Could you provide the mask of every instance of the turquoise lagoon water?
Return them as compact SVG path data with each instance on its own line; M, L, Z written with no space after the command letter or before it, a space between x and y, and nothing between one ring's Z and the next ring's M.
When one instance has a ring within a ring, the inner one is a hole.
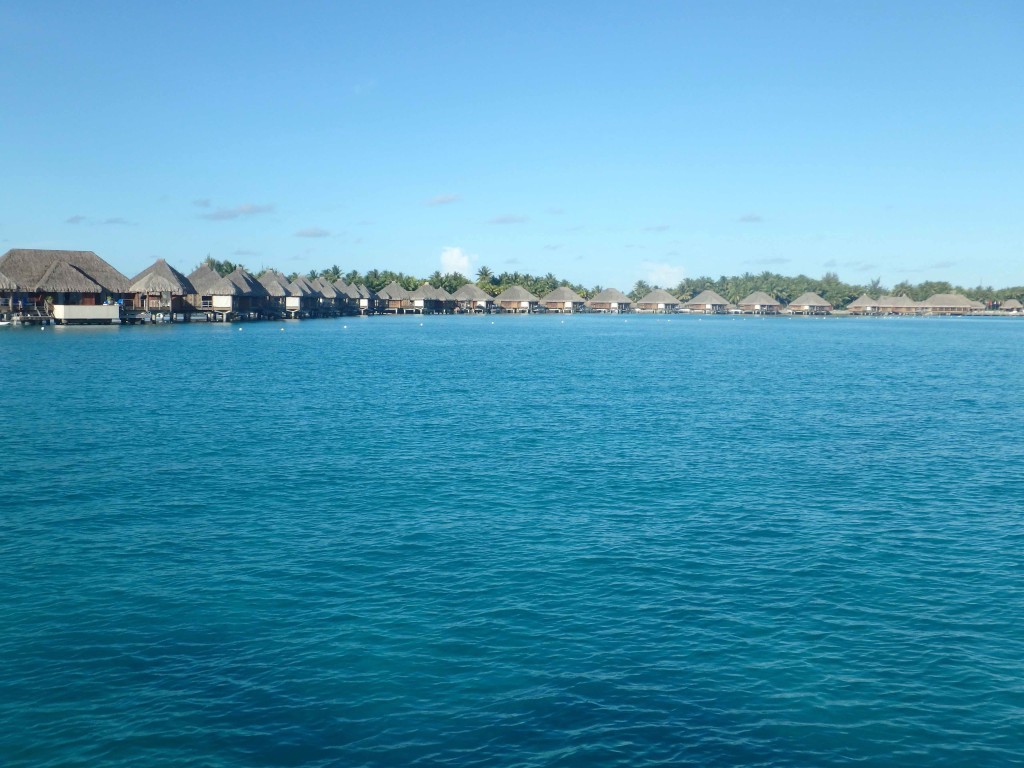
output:
M1024 384L1024 321L599 317L425 317L186 327L0 329L0 432L5 436L0 511L0 763L18 766L280 766L1005 765L1024 760Z

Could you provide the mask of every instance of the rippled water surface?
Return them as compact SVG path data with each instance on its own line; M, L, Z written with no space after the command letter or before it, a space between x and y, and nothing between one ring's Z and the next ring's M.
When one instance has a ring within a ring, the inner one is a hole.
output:
M0 434L0 763L29 766L747 765L1007 765L1024 759L1024 321L601 317L358 318L209 327L0 329Z

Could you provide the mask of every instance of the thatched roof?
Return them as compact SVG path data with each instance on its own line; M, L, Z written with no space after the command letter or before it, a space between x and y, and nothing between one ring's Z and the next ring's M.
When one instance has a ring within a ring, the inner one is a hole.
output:
M436 300L436 296L434 287L429 282L425 282L409 293L409 298L415 300Z
M1024 305L1018 300L1014 298L1011 298L1001 303L1000 308L1004 310L1017 310L1024 309Z
M637 303L642 305L651 304L678 305L681 303L679 299L663 289L654 289L640 299Z
M359 284L356 288L358 294L360 298L365 299L372 299L377 297L379 295L377 293L371 290L364 284Z
M871 298L868 294L864 294L848 304L846 309L876 308L880 306L879 301Z
M540 299L521 286L515 285L510 287L495 297L494 302L538 302Z
M288 288L287 279L278 273L269 270L259 277L259 282L267 292L269 296L278 298L296 295Z
M2 273L0 273L0 291L15 291L20 290L16 282Z
M689 307L706 306L710 305L715 306L726 306L730 303L724 298L712 290L708 289L703 291L699 294L683 304Z
M743 299L739 303L740 306L781 306L781 304L771 295L763 291L755 291Z
M69 265L86 277L96 287L90 291L71 289L72 292L105 292L113 294L126 293L130 291L130 280L93 252L89 251L44 250L30 249L13 249L6 252L0 259L0 271L24 290L34 291L54 290L38 287L44 275L58 262Z
M188 278L171 266L163 259L159 259L145 270L134 277L131 281L130 291L142 294L149 293L169 293L173 295L183 296L194 294L195 290Z
M196 295L207 295L211 294L210 288L222 279L220 275L205 263L195 269L187 278L191 285L194 287Z
M493 301L492 297L476 285L471 283L468 283L454 291L453 298L460 301Z
M564 303L568 302L575 303L584 303L584 299L572 289L566 286L561 286L550 292L540 299L541 303L552 303L550 302Z
M877 306L888 308L915 308L920 305L908 296L904 294L900 296L882 296L878 299Z
M397 281L393 281L376 293L378 297L385 300L406 300L411 298L410 292L402 287Z
M40 279L33 288L34 291L53 293L101 293L103 288L78 269L65 261L54 261L46 272Z
M827 307L831 309L832 305L817 294L813 292L806 292L789 303L791 307Z
M606 288L591 298L588 303L607 303L632 304L632 300L627 296L617 289L613 288Z
M311 283L325 299L334 299L339 295L339 291L328 281L322 278L318 278Z
M966 297L959 294L934 294L918 305L924 308L961 308L965 309L976 308L973 302Z
M212 285L209 290L214 295L220 295L262 297L269 296L268 292L264 286L242 267L238 267L231 273Z

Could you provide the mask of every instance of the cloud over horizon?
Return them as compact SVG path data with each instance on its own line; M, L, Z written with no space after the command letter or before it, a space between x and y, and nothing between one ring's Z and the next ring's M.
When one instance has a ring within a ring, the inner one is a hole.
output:
M293 234L298 237L309 238L320 238L329 237L331 233L327 230L319 227L308 227L297 231Z
M225 221L273 212L274 208L274 204L244 204L233 208L220 208L210 213L204 214L200 214L200 218L212 221Z
M443 273L453 273L457 272L468 276L472 268L472 263L476 261L476 256L468 254L460 247L446 246L441 249L440 261Z
M667 262L644 261L641 265L645 273L645 280L653 285L665 287L675 286L685 278L685 269L680 265L674 264Z
M426 201L425 205L433 207L451 204L460 201L460 196L456 194L441 194L443 195L438 195Z
M64 223L71 224L78 224L86 220L86 217L82 215L76 214L66 219Z
M740 223L761 223L765 220L761 215L754 213L748 213L739 217L737 221Z

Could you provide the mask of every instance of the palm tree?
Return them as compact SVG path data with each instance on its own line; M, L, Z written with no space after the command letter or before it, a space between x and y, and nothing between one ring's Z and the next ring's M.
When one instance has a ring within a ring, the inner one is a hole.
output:
M493 278L493 272L486 266L481 266L477 271L476 275L478 283L491 283Z

